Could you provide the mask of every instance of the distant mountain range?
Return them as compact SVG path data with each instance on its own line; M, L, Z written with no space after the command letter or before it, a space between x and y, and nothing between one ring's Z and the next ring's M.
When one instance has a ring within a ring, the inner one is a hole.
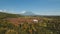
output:
M38 15L31 11L25 11L23 12L18 14L8 13L4 12L0 12L0 17L3 18L4 17L5 18L9 17L10 18L20 17L25 16L37 16L42 17L40 16L49 17L55 17L59 15L55 15L56 16L52 15L51 16L49 15ZM59 16L59 17L60 17L60 16Z

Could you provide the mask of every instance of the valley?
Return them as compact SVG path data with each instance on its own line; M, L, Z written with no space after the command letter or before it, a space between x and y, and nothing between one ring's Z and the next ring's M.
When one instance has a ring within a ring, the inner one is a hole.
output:
M4 13L0 13L0 34L60 34L60 16L26 16L15 14Z

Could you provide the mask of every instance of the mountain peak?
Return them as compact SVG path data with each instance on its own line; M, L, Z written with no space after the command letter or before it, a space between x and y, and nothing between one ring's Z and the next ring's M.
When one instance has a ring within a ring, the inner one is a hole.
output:
M22 11L21 14L24 15L31 16L29 15L34 15L36 14L31 11Z

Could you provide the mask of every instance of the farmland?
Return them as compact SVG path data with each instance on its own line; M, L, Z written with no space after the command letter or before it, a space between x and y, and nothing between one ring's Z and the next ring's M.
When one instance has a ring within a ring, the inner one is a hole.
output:
M43 16L42 17L40 16L25 16L13 14L1 13L0 14L0 34L60 34L60 16L45 16L47 17Z

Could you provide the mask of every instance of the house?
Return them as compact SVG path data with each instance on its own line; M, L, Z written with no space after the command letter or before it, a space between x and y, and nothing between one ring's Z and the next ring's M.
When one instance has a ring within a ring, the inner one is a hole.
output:
M37 23L39 21L37 19L33 19L34 23Z

